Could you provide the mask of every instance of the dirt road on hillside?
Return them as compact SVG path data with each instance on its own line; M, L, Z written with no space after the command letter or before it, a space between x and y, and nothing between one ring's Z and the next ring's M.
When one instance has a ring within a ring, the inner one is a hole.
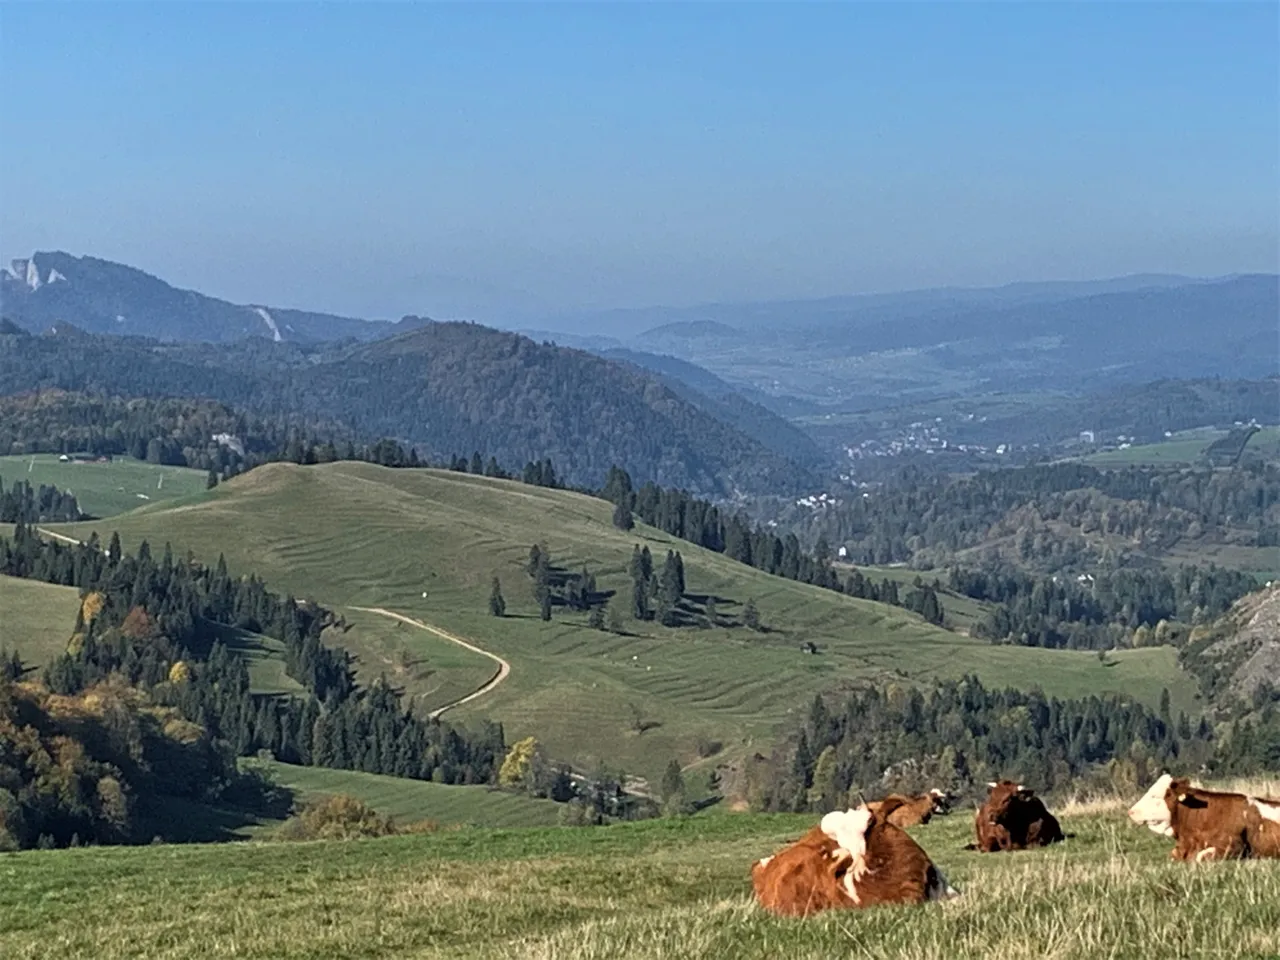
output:
M399 613L380 607L375 608L351 606L350 609L372 613L400 621L426 631L494 661L498 666L496 673L483 685L468 695L450 702L430 712L429 716L435 718L447 711L476 699L493 690L508 677L511 671L510 662L452 633Z

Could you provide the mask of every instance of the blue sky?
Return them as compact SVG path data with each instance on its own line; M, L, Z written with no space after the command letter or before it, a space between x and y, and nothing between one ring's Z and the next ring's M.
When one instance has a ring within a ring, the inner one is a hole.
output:
M390 317L412 312L504 322L579 308L780 298L1154 271L1205 275L1277 269L1280 183L1280 25L1275 4L639 4L553 5L0 3L0 257L56 248L130 262L175 283L232 299Z

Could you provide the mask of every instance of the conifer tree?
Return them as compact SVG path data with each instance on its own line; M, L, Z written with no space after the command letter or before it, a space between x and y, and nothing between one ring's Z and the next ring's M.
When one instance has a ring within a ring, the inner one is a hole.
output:
M492 580L492 584L491 593L489 599L489 610L491 615L497 617L502 617L505 615L506 605L502 592L499 578L495 575Z

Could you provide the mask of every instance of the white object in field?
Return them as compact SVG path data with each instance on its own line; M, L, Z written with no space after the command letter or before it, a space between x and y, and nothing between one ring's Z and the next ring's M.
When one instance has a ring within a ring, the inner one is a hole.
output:
M158 490L162 488L163 480L163 474L161 473L158 479L157 488Z
M424 600L427 596L427 592L425 591L423 591L421 595Z

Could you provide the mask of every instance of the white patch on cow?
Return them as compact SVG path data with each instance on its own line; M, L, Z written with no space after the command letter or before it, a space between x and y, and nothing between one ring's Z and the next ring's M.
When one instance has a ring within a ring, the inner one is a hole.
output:
M1250 802L1258 811L1261 816L1266 819L1276 823L1280 823L1280 804L1266 802L1256 798L1251 798Z
M766 856L758 861L758 865L762 868L767 867L768 863L773 859L773 856Z
M855 903L861 902L855 884L867 870L866 857L866 836L873 819L872 813L865 809L851 809L844 811L834 811L825 815L820 824L821 830L835 841L840 849L832 856L838 858L846 853L853 859L842 880L842 884L846 892Z
M1128 817L1136 824L1146 826L1157 834L1170 837L1174 835L1169 811L1164 798L1172 779L1167 773L1161 776L1143 796L1128 811Z

